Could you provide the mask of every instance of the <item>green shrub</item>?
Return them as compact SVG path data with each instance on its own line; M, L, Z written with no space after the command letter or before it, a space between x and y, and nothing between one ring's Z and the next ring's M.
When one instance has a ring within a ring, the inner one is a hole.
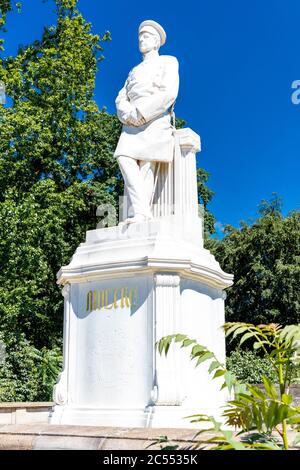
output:
M168 335L159 340L157 344L159 353L167 355L172 343L181 343L181 347L191 347L190 358L196 362L196 367L205 362L210 361L208 370L213 379L223 377L225 381L220 389L227 388L230 393L234 392L233 398L228 401L226 407L222 413L223 423L217 421L213 415L200 414L189 416L191 423L205 423L205 429L199 430L196 436L200 436L202 432L215 432L207 439L196 443L194 448L200 448L205 449L208 444L211 450L288 450L290 446L288 435L288 429L298 432L291 445L295 447L300 441L300 408L293 405L294 397L290 390L291 382L300 365L300 325L288 325L284 327L276 323L255 325L241 322L230 322L223 326L226 337L239 338L239 347L250 339L255 340L253 347L255 351L259 350L265 359L269 361L274 373L274 382L266 376L270 371L263 371L262 386L253 385L249 384L249 380L257 380L259 376L250 374L250 369L254 370L254 363L261 358L248 352L235 351L243 365L245 361L245 353L248 357L248 369L241 368L241 364L234 360L233 353L230 358L237 370L237 374L247 371L247 377L244 384L239 379L219 361L213 352L209 351L205 346L198 344L196 340L181 334ZM232 430L222 429L222 423L239 431L235 436ZM276 433L280 440L274 439ZM213 427L207 428L208 422ZM266 365L261 363L262 368Z
M5 354L2 353L0 364L0 402L5 402L10 401L14 402L21 401L45 401L52 400L52 393L53 387L57 379L61 364L61 356L60 349L57 347L51 350L44 348L40 351L32 346L23 334L17 335L13 334L7 335L0 334L0 342L5 345Z
M262 383L262 375L273 381L276 379L273 367L272 366L267 358L262 358L254 352L249 350L244 351L239 349L235 349L226 360L227 369L231 371L237 378L240 381L244 383L255 384Z

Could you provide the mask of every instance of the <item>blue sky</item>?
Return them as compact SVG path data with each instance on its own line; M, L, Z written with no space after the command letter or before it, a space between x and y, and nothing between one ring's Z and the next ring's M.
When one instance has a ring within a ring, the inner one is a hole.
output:
M250 221L255 217L259 200L271 198L272 192L277 192L284 200L284 213L299 207L300 143L300 106L291 102L291 83L300 78L299 33L300 15L300 0L209 0L188 0L179 2L175 0L122 1L79 0L79 8L87 20L93 23L93 32L102 34L108 29L112 35L112 41L105 45L105 61L100 64L95 94L99 107L106 106L109 112L115 112L114 102L117 92L121 88L130 68L141 60L137 45L137 27L143 19L153 19L161 23L167 32L167 42L160 52L177 56L180 64L180 92L176 106L176 115L186 120L188 126L201 135L202 151L198 156L199 164L211 173L210 186L216 193L210 207L219 223L229 223L237 226L240 220ZM53 0L44 3L40 0L23 0L22 14L9 16L8 32L5 36L6 54L14 54L19 44L26 44L40 37L44 25L51 25L55 20Z

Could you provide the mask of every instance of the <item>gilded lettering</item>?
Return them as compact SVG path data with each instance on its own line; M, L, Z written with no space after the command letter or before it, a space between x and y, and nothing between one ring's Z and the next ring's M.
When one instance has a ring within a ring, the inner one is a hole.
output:
M93 291L93 310L96 310L97 308L97 291Z
M130 288L126 286L119 288L109 288L96 290L92 291L92 290L87 293L86 304L86 310L91 311L104 308L109 310L113 309L122 308L129 308L138 304L138 288ZM120 296L120 303L118 303L118 293Z
M127 287L122 287L121 290L121 308L127 307L131 307L130 306L128 295L128 291Z
M87 311L91 311L92 309L92 291L89 291L87 295L87 304L86 309Z
M116 310L118 308L117 299L117 295L118 289L114 289L114 293L113 300L114 298L113 302L113 306Z
M106 289L105 292L105 309L111 309L113 308L113 304L109 304L109 291L113 290L111 289Z

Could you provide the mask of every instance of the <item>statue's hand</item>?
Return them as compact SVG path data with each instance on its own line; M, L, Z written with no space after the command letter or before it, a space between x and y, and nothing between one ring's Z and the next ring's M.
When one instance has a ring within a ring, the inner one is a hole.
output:
M137 127L143 126L146 122L146 121L144 118L137 109L133 109L135 110L133 111L126 116L126 124L130 126Z
M138 120L132 119L130 119L127 121L128 125L135 127L139 127L143 126L146 122L144 118L142 118Z

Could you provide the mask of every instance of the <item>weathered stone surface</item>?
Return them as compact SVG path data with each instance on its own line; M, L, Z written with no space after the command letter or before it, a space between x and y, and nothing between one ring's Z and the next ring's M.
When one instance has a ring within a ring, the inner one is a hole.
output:
M45 450L49 449L54 450L97 450L100 446L102 439L100 438L85 437L58 435L51 436L47 435L42 435L35 438L33 445L33 450Z
M5 408L10 408L8 409L16 408L14 409L25 408L31 409L34 408L51 408L54 404L54 402L0 402L0 412Z
M5 402L0 404L0 425L5 424L13 424L40 423L48 423L50 412L53 406L53 402Z
M33 449L35 439L35 435L9 434L8 433L4 435L0 435L0 450L29 450Z
M94 450L161 450L161 444L154 444L160 436L167 436L169 445L178 445L180 449L188 449L200 439L202 443L208 439L213 437L215 433L207 432L201 433L201 437L195 438L198 429L150 428L151 429L140 428L95 427L64 425L66 426L58 426L39 424L34 424L30 425L4 425L0 426L0 450ZM289 442L292 443L295 437L295 431L289 430L288 434ZM205 445L206 449L212 445Z
M6 425L0 426L0 435L1 449L25 449L40 450L45 449L56 450L60 449L73 450L79 449L88 450L146 450L148 446L156 441L159 436L166 435L172 443L177 443L182 447L189 445L193 442L193 438L197 430L185 429L158 429L98 427L76 426L61 426L38 424L30 425ZM151 446L151 449L160 449L159 445Z

